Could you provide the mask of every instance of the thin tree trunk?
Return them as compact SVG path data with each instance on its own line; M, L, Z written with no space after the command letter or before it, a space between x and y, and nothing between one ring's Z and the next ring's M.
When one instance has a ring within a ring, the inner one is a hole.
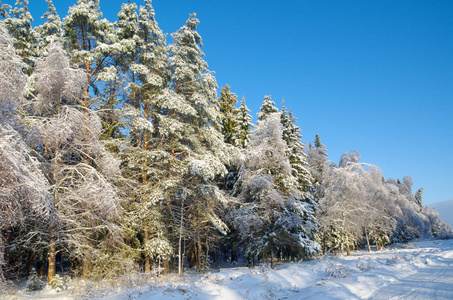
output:
M48 267L47 282L49 283L54 277L56 273L56 242L54 234L52 229L50 229L49 232L49 240L48 261Z
M181 213L180 220L179 240L178 243L178 275L181 276L182 276L183 271L183 267L182 265L183 261L182 244L182 237L183 227L184 217L183 219L184 213L184 197L182 197L181 210L180 215Z
M89 277L90 271L90 266L91 264L88 258L84 257L82 260L82 279L87 279Z
M145 271L146 273L151 272L151 267L149 254L145 251L145 255L144 262ZM148 232L145 227L144 232L144 239L143 244L145 245L148 240L149 236L148 237Z
M271 263L270 263L272 270L274 267L274 251L272 248L271 251L270 255Z
M270 265L273 270L274 267L274 255L273 242L273 238L271 238L270 241L270 257L271 261Z
M371 248L369 238L368 232L365 228L365 233L366 241L369 253L370 251L371 253Z
M3 234L3 230L0 230L0 263L3 263L5 260L6 255L5 254L5 246ZM4 281L4 275L3 271L2 264L0 264L0 283L3 279Z
M200 272L201 272L203 266L202 255L202 246L201 239L198 231L197 233L197 242L196 251L196 255L197 263L196 261L197 267L197 271Z
M350 246L348 243L346 246L346 252L349 257L351 255L351 251Z

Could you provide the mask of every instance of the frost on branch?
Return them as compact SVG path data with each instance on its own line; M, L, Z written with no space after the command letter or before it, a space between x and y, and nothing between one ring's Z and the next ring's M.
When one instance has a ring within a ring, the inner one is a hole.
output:
M69 66L69 61L65 53L60 44L52 43L47 46L47 55L39 59L36 63L36 69L35 73L36 81L36 87L38 95L34 105L36 113L40 115L46 115L58 113L62 104L69 105L75 105L83 96L83 89L86 83L86 76L82 70L78 69L74 69Z
M22 208L26 208L39 218L48 219L52 211L52 202L49 191L49 185L40 168L39 161L30 155L30 150L24 142L19 134L10 126L1 126L0 131L0 197L1 201L0 218L3 224L13 224L22 220L23 216L20 211Z
M214 180L216 176L225 175L227 171L224 165L214 157L207 156L200 159L194 159L190 160L189 165L190 174L198 177L204 181L202 182L208 182Z
M16 54L10 37L4 27L0 23L0 125L14 123L16 117L14 110L16 107L24 102L22 94L26 78L21 68L21 59Z
M168 260L170 258L174 255L174 250L171 244L167 239L159 237L155 237L145 242L145 250L148 255L155 260L158 261Z

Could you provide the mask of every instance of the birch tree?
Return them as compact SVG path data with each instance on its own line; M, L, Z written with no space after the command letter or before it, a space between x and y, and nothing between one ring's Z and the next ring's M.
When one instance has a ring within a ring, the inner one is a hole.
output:
M99 117L91 110L79 110L78 105L85 91L86 76L82 70L70 68L67 56L59 44L50 44L47 49L47 55L37 61L36 69L38 94L34 106L34 115L27 119L30 133L29 140L44 161L48 177L51 184L55 207L59 222L50 225L48 230L49 240L48 282L55 274L57 252L66 250L68 255L82 266L82 277L88 277L91 269L103 254L101 248L104 243L109 243L113 246L115 240L121 237L120 229L111 222L118 216L120 208L117 192L112 182L118 171L118 166L114 159L104 149L99 140L101 129Z
M53 222L52 200L50 196L50 187L40 168L39 162L31 154L31 149L27 146L18 130L19 117L16 112L17 107L25 103L22 94L25 83L25 75L22 71L22 61L15 52L12 41L4 28L0 25L0 225L0 285L4 278L5 258L5 249L10 253L10 248L17 249L18 245L9 245L13 240L18 241L14 234L30 220L37 222Z

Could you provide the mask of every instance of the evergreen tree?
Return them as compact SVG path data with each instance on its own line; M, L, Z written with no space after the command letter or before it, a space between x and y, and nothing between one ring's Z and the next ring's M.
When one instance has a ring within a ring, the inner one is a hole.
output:
M238 110L237 123L238 121L238 128L237 135L235 139L236 141L236 145L240 147L245 148L248 144L253 126L252 121L252 117L249 113L250 111L246 105L245 102L245 98L243 97L241 101L241 104Z
M238 120L238 116L239 110L234 106L237 102L237 96L230 91L230 86L226 85L226 86L220 90L221 96L219 99L220 107L220 111L222 115L221 126L222 124L221 130L224 136L224 141L232 145L237 145L236 138L238 134L238 126L239 128Z
M292 173L294 177L296 177L301 191L308 192L311 188L313 179L309 170L307 159L306 155L304 151L304 145L301 141L302 137L300 127L296 126L295 124L297 120L294 116L290 110L287 114L286 109L283 104L281 115L281 122L283 126L283 138L287 145L288 149L286 156L288 157L292 167Z
M4 25L9 32L16 52L23 62L22 67L27 75L29 75L33 72L34 61L37 55L36 43L37 45L36 33L32 25L33 19L28 9L29 4L29 0L16 0L15 7L10 9L8 16L4 21Z
M228 149L223 141L223 135L215 128L220 128L219 120L221 119L216 94L217 83L207 68L207 64L203 59L201 38L196 29L199 21L193 13L184 26L172 35L173 43L169 46L171 74L171 86L174 93L166 102L167 109L158 116L159 126L159 134L167 140L166 150L170 155L168 162L169 166L169 177L163 190L167 191L169 199L167 203L168 210L171 214L172 221L178 231L173 233L178 242L179 269L181 275L182 269L181 261L183 253L188 253L191 264L196 266L198 271L204 271L208 262L206 253L215 243L218 238L218 233L224 233L227 229L219 214L225 200L223 194L218 190L215 180L227 175L225 166L231 158L231 151L227 154ZM183 249L183 240L188 249ZM169 108L169 99L173 107Z
M423 190L425 189L421 188L416 192L415 197L416 203L421 207L423 207L422 202Z
M44 49L51 43L57 43L64 44L63 35L63 23L60 18L59 14L57 12L52 0L46 0L48 6L47 10L41 18L46 21L41 25L35 28L38 35L38 51L42 57Z
M328 157L327 153L327 149L322 142L318 134L317 133L315 139L314 143L314 147L310 145L308 155L308 163L310 167L311 173L314 179L314 185L318 185L322 182L323 174L326 168L328 163L327 158Z
M163 224L161 208L161 202L165 199L163 187L159 185L161 179L165 179L168 173L167 160L169 156L164 147L165 143L159 135L159 125L157 115L166 110L164 105L169 104L166 100L172 93L169 88L168 83L167 59L165 45L165 37L155 20L154 11L151 5L151 1L146 1L145 6L140 6L139 15L135 14L136 4L123 4L118 24L119 38L125 49L119 59L122 71L128 83L127 106L125 113L126 118L130 120L128 128L130 129L129 142L124 151L124 160L128 166L127 175L140 183L137 192L138 201L132 202L129 208L135 216L135 222L131 225L138 234L136 238L140 239L145 272L149 272L153 263L163 262L168 270L168 261L174 252L173 247L169 242L167 229Z
M257 112L258 120L263 120L270 114L278 112L278 108L275 107L275 102L273 101L272 100L270 95L266 95L265 97L264 95L263 103L260 108L260 112L258 114Z
M110 22L105 19L101 19L102 15L99 5L99 0L78 0L76 5L69 8L68 14L63 20L65 44L65 48L71 59L71 62L84 69L87 79L84 96L80 101L81 106L87 110L96 107L91 95L102 95L101 88L97 83L98 75L111 64L111 55L117 51L117 44L113 43L115 38L113 26Z

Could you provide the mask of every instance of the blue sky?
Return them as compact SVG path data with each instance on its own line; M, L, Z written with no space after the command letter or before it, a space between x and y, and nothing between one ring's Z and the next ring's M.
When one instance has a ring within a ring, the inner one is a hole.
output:
M282 99L298 118L304 136L302 141L308 145L318 133L329 151L330 159L337 162L343 152L354 149L361 153L361 161L375 164L381 168L386 178L401 178L406 175L414 179L414 193L420 186L425 188L423 200L425 204L453 199L453 17L453 1L385 1L315 1L293 0L282 1L248 0L217 1L213 0L154 0L153 4L159 24L164 32L171 33L183 25L190 13L196 12L201 22L198 29L203 39L206 59L220 86L228 84L239 97L245 96L247 104L255 117L264 95L271 95L279 108ZM114 22L123 1L101 0L101 8L106 18ZM45 9L45 0L31 0L30 9L37 22ZM65 16L71 1L54 0L60 16ZM9 4L15 1L2 1Z

